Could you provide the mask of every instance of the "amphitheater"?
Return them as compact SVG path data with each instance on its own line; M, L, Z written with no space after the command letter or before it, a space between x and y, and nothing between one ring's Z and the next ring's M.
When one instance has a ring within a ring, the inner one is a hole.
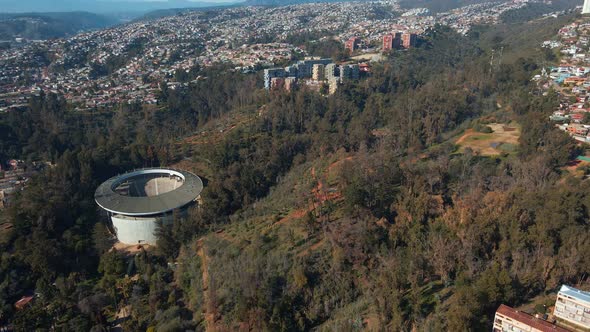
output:
M106 181L97 188L95 195L96 202L108 215L111 222L112 229L121 243L128 244L156 244L156 237L155 233L158 223L170 223L175 215L183 215L189 207L195 204L203 188L203 183L197 175L187 171L161 168L149 168L132 171L112 178Z

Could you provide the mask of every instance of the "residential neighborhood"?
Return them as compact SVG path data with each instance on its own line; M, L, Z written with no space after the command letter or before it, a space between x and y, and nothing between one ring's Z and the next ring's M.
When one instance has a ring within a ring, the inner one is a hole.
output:
M464 35L473 24L496 23L503 12L520 8L535 0L518 0L502 3L494 2L470 5L442 13L432 14L425 9L402 10L396 0L362 2L313 3L278 7L257 7L253 6L183 12L179 14L146 21L142 20L102 30L84 33L65 39L27 41L21 38L10 43L10 47L0 52L0 113L25 107L31 95L38 95L41 91L62 93L75 110L89 110L107 108L123 103L157 104L161 81L173 89L188 82L179 82L177 73L188 73L195 69L220 64L228 64L236 70L248 72L273 67L278 63L292 60L295 55L314 56L298 45L288 42L298 35L316 35L322 38L332 38L343 43L352 38L359 38L364 46L357 53L379 52L383 36L398 32L420 34L438 24L448 25Z
M552 91L557 93L559 100L559 106L550 117L551 121L555 123L558 128L568 133L575 139L581 142L590 142L589 130L590 126L590 118L589 114L590 108L589 98L590 86L590 55L589 51L590 35L590 21L585 17L561 28L555 39L544 41L541 46L555 53L559 58L559 62L555 65L542 68L541 73L533 77L545 95Z

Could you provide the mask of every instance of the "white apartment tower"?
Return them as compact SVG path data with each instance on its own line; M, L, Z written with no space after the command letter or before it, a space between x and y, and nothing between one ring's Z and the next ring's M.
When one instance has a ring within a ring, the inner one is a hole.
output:
M584 2L582 10L582 14L590 14L590 0L584 0Z

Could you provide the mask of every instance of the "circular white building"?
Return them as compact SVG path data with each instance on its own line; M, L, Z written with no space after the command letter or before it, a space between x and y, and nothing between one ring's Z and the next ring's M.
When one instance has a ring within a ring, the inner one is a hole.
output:
M119 241L126 244L156 244L156 237L155 233L158 221L165 223L171 221L174 213L184 213L188 207L195 203L203 188L203 184L200 178L191 172L161 168L150 168L137 170L114 177L101 184L95 192L95 200L99 206L107 212L112 222L113 229Z

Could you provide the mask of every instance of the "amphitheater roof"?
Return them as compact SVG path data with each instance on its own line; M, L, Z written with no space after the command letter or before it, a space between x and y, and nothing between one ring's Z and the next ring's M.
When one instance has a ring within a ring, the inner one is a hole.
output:
M95 192L95 200L100 207L112 213L133 216L145 216L162 214L184 206L195 200L200 194L203 188L203 184L200 178L196 175L188 171L162 168L148 168L133 171L111 178L100 185ZM181 177L183 181L182 185L171 191L154 196L137 197L121 195L115 191L115 187L125 180L147 174L161 174Z

